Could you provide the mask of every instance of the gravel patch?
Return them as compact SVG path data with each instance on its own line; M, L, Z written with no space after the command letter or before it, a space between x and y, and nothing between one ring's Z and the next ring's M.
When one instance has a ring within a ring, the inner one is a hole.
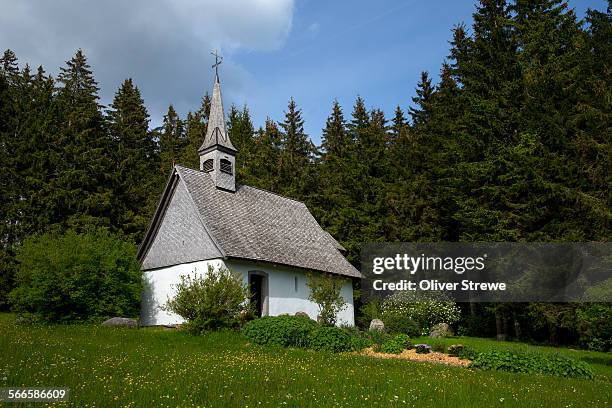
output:
M415 349L401 351L403 352L399 354L392 354L376 352L371 347L365 349L357 354L379 358L398 359L403 359L415 361L421 361L445 364L450 365L468 367L471 361L448 355L443 353L435 352L424 354L417 354Z

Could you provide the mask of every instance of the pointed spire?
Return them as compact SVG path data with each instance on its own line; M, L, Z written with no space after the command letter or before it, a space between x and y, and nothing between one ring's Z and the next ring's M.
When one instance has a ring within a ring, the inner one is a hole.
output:
M201 153L216 146L224 148L235 152L236 149L231 142L227 133L222 100L220 83L218 73L215 73L215 79L208 123L206 135L203 143L198 151Z

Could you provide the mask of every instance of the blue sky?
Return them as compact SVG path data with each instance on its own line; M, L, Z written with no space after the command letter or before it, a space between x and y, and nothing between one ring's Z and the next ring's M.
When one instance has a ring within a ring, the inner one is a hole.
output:
M368 107L382 108L389 118L398 104L407 110L421 71L428 70L436 80L441 65L448 52L452 26L462 22L470 24L475 3L469 1L403 1L221 0L134 0L130 1L56 0L52 2L41 0L0 0L0 47L14 49L21 61L36 66L42 63L53 75L78 47L84 50L100 83L102 103L109 103L123 78L132 77L141 90L151 116L152 125L158 125L170 102L183 114L198 107L201 96L212 87L211 48L219 48L225 59L220 71L226 111L230 104L248 105L256 126L263 125L266 116L281 121L289 98L293 96L303 112L307 134L317 143L334 99L338 99L348 118L356 96L361 94ZM570 1L570 6L582 17L588 7L604 10L608 2L601 0Z

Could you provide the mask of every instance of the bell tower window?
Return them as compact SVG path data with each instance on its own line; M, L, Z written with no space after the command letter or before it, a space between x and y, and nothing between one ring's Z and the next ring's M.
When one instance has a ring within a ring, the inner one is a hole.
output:
M213 171L213 159L209 159L205 161L204 161L202 169L203 171L208 173L212 171Z
M232 168L232 164L229 160L223 159L221 159L220 162L220 171L227 174L233 174Z

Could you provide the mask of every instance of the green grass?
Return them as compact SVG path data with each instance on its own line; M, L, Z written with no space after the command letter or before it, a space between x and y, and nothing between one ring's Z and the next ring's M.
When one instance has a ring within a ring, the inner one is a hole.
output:
M499 342L489 339L482 338L464 337L452 337L441 339L433 339L426 337L421 337L413 339L414 344L421 343L425 343L430 345L443 344L446 348L453 344L462 344L480 352L495 350L506 350L514 352L527 353L534 353L548 355L552 355L556 354L570 358L584 361L591 365L598 379L612 385L612 352L608 353L604 353L560 347L553 347L530 345L525 343L515 342Z
M114 329L90 326L23 327L14 325L12 315L0 315L0 386L66 386L71 388L70 406L98 406L171 407L180 406L270 406L329 407L338 406L489 407L494 406L525 407L607 407L612 399L611 355L602 353L562 351L578 358L589 359L597 373L595 380L582 380L492 372L480 372L456 367L299 350L266 348L251 345L238 333L214 333L196 338L183 333L158 329ZM460 342L483 349L497 344L483 339L458 338L443 340L449 344ZM508 347L532 347L505 342ZM542 352L557 351L543 347Z

